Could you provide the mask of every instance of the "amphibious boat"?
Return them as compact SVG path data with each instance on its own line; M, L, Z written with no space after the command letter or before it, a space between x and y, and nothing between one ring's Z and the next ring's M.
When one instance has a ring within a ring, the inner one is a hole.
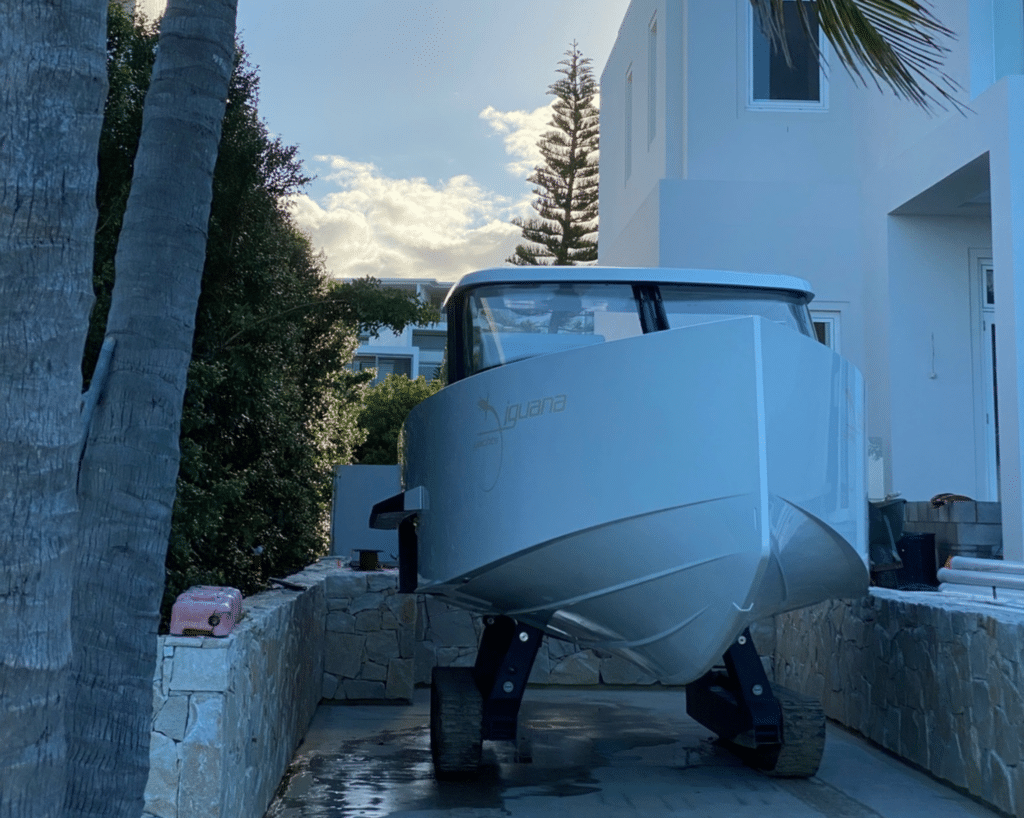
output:
M746 629L758 619L832 598L861 596L869 586L863 380L856 368L816 339L808 307L813 295L808 282L791 276L669 268L538 267L489 269L464 276L445 300L448 337L448 385L410 412L400 442L403 492L374 506L370 525L399 528L401 591L440 595L453 605L481 613L487 622L475 669L436 669L432 708L432 743L439 776L473 771L482 738L514 738L517 709L542 634L623 656L667 684L687 684L687 711L724 737L753 747L758 765L784 775L810 775L817 766L804 747L784 754L813 703L788 704L773 693ZM824 719L813 713L810 744L823 742Z

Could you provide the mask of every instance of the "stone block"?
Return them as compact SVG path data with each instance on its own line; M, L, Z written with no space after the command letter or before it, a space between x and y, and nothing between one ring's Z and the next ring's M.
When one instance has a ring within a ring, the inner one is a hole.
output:
M353 599L348 609L349 613L355 615L361 612L371 610L375 611L379 610L384 603L384 599L380 594L374 593L367 593Z
M191 696L189 719L185 737L179 749L181 759L178 804L178 818L205 818L221 814L221 783L224 772L223 745L223 696L208 693Z
M631 662L617 656L612 656L599 662L599 677L601 683L611 685L650 685L657 681L655 677L641 669Z
M753 623L750 628L752 639L760 655L774 655L777 646L776 635L776 626L775 617L770 617Z
M180 741L184 738L189 712L189 695L170 695L164 702L154 719L153 730L175 741Z
M475 648L477 644L477 637L472 615L467 612L455 609L430 613L427 636L431 641L451 647L471 646Z
M965 759L961 746L959 735L954 731L948 739L939 743L933 755L934 763L934 771L937 776L946 780L959 788L968 788Z
M329 612L326 618L325 625L326 630L330 632L343 633L355 633L355 617L347 611L337 611Z
M385 698L411 701L414 687L413 676L413 661L406 659L392 659L388 663L385 693Z
M988 800L1007 815L1016 815L1015 806L1013 774L999 757L994 756L990 759L991 781L991 796Z
M562 659L552 667L549 676L549 683L554 684L577 685L597 685L600 681L600 673L599 662L589 650L570 655Z
M373 608L375 609L362 611L355 615L355 628L357 633L369 633L381 630L381 614L378 608Z
M167 697L171 688L171 677L173 670L173 656L169 656L162 660L160 672L160 683L162 696Z
M947 504L949 509L948 516L949 521L957 524L964 523L973 523L977 522L977 504L974 502L960 501L956 501Z
M990 641L987 633L982 630L976 630L970 634L968 644L969 656L969 669L971 678L979 679L987 676L989 664L989 655Z
M173 669L171 677L170 690L187 691L222 691L227 689L229 668L228 651L204 650L200 647L177 647L173 659Z
M377 573L371 573L367 574L367 587L370 592L394 591L397 587L398 570L387 570Z
M167 635L163 637L165 647L201 647L203 642L203 637L193 636L181 636ZM165 651L164 656L168 655Z
M1010 722L1005 711L1001 708L995 708L993 715L994 747L995 752L1004 765L1017 767L1021 759L1021 745L1020 736L1021 726L1019 722L1015 724Z
M1001 504L998 502L976 502L977 522L980 523L1001 524L1002 520L1001 509Z
M365 576L344 570L329 573L325 582L325 593L328 599L346 597L351 599L366 593L367 587Z
M414 653L414 676L416 684L429 684L431 681L432 668L437 665L437 657L433 649L432 645L421 642L416 642Z
M332 674L328 673L323 673L323 679L322 690L321 694L323 699L334 699L337 693L339 682L338 678Z
M966 739L964 757L967 788L970 793L979 797L985 797L987 789L986 776L990 782L991 774L987 769L990 753L981 751L976 740L976 736L972 735L973 728L968 727L965 733L961 730L960 734Z
M436 649L437 666L463 667L472 666L475 662L475 658L472 651L463 648L455 647L440 647Z
M417 614L416 596L412 594L395 594L387 597L385 603L389 609L402 626L412 626L416 624Z
M1001 526L996 525L973 523L965 523L956 525L954 539L948 540L960 546L986 546L991 547L1001 544L1002 540Z
M416 596L416 609L417 611L415 629L417 642L422 642L426 637L426 629L429 618L424 597Z
M158 818L178 818L178 796L180 769L180 762L177 743L168 737L159 733L151 735L150 754L150 773L146 784L144 796L145 811Z
M414 658L415 654L416 643L414 629L410 627L404 627L397 631L399 646L399 658L410 659Z
M393 658L398 658L399 650L397 635L395 631L378 631L367 635L365 641L365 655L368 660L386 667L389 660Z
M899 753L902 757L928 770L930 746L925 728L923 714L910 708L904 708L901 714L901 723Z
M356 634L345 634L327 633L324 637L324 671L342 678L358 678L363 661L363 648L366 637Z
M380 700L385 698L385 686L384 682L347 679L343 681L341 686L346 699L353 700Z
M544 650L543 646L538 652L534 662L528 682L536 684L547 684L549 681L551 662L549 654Z
M580 651L578 646L574 643L560 639L545 637L542 649L546 649L553 663Z
M365 681L385 681L387 677L387 666L371 661L367 661L362 666L360 670L359 678Z

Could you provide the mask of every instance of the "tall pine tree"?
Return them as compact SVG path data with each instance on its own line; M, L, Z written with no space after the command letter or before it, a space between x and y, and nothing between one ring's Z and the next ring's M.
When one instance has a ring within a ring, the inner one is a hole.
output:
M538 143L545 162L527 179L535 185L533 207L541 218L512 219L530 245L520 244L508 261L517 265L571 265L597 261L598 177L598 111L593 102L597 89L588 58L584 58L574 41L557 71L564 76L550 86L548 92L556 96L553 118L549 124L558 130L546 132Z

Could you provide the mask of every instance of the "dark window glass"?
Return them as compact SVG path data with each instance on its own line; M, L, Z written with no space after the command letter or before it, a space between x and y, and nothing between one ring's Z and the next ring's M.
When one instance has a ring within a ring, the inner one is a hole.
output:
M446 343L447 337L445 332L434 332L418 331L414 330L412 337L413 345L417 347L421 350L443 351Z
M753 96L755 100L804 101L820 102L820 72L814 45L818 42L818 24L815 4L810 2L805 4L813 42L805 35L797 4L803 0L787 0L784 4L785 34L792 65L788 65L785 56L780 48L774 48L768 38L762 31L755 13L754 17L752 65L753 75Z

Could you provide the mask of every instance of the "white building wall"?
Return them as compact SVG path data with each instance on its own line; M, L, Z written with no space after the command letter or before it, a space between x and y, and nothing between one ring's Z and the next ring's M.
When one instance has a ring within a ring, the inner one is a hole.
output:
M1024 7L1009 0L935 0L934 14L958 34L944 68L964 89L960 98L971 110L928 113L871 85L859 87L833 57L828 86L827 112L766 112L747 109L748 1L633 0L602 79L601 263L705 267L791 273L809 279L823 305L841 312L843 353L863 370L867 382L869 439L882 451L883 488L917 500L947 490L984 498L988 489L978 413L980 318L970 280L979 254L991 251L996 278L1001 477L1006 557L1024 560L1024 494L1020 484L1024 457L1024 376L1024 245L1024 76ZM670 75L665 81L665 155L643 153L647 21L656 7ZM633 63L634 149L630 184L622 180L622 94L618 82ZM973 166L982 188L970 191L952 177ZM930 212L915 210L919 195L939 191L939 205ZM985 162L990 170L991 216L983 199L964 200L987 190ZM936 337L935 368L931 364L931 335Z
M722 0L716 3L692 3L688 12L687 53L689 89L688 105L687 178L733 181L830 182L850 180L856 171L851 160L856 144L856 117L848 101L854 86L844 71L832 71L828 84L829 106L825 111L779 111L749 110L747 104L749 61L748 31L750 0Z
M655 215L645 203L667 170L665 161L666 145L665 113L666 101L679 93L680 78L666 70L666 50L670 61L678 65L678 45L666 41L666 31L671 27L666 18L666 7L671 5L676 13L682 0L634 0L628 9L617 40L600 79L601 95L601 167L617 169L607 173L602 170L599 191L601 226L599 249L602 264L619 264L604 259L629 256L629 248L619 248L619 239L628 221L642 233L650 231L635 221L633 215L642 209L650 216ZM657 122L654 139L649 146L647 138L648 88L648 38L652 19L657 19L657 45L658 67L656 86ZM630 173L626 174L627 75L631 75L631 130ZM634 237L626 237L627 242L634 251L638 245ZM618 229L608 230L604 225L619 225ZM678 127L672 132L678 137Z
M968 249L986 247L991 240L988 219L935 216L890 216L889 221L889 299L890 325L888 349L890 429L892 445L892 489L911 499L926 499L943 492L961 493L983 500L978 468L986 453L977 450L976 427L985 421L977 416L974 386L975 370L971 300L973 291Z
M1004 558L1020 561L1024 560L1024 493L1021 482L1024 465L1024 376L1024 76L1005 77L986 93L992 106L1003 114L994 132L995 140L990 158L993 240L993 257L995 268L1000 430L1000 465Z

